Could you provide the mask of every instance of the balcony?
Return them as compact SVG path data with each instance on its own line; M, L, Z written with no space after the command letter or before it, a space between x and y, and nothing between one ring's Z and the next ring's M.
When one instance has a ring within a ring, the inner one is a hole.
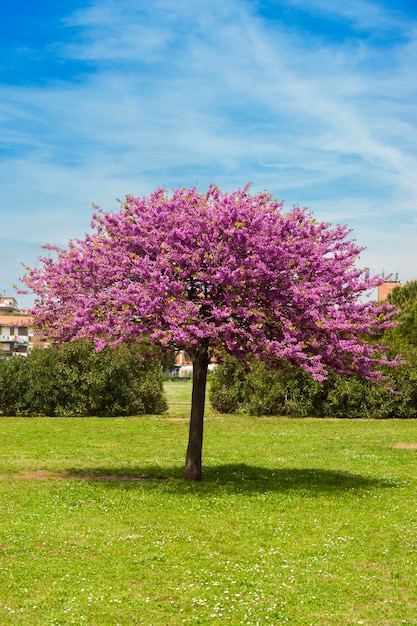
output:
M29 341L29 337L26 335L27 336L11 335L0 335L0 342L14 343L16 345L14 346L19 346L23 345L24 346L28 345Z
M26 336L15 336L14 343L15 347L20 346L27 346L28 344L28 337Z

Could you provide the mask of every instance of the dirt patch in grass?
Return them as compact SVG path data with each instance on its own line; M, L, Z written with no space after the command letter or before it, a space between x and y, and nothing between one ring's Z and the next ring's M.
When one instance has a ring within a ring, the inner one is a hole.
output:
M166 480L166 477L140 477L125 475L110 474L108 475L102 475L83 472L53 472L45 470L34 470L32 471L22 471L15 475L15 477L20 479L35 480L60 479L79 479L99 481L126 482L145 482Z
M393 447L397 449L416 449L417 451L417 442L409 442L407 443L400 443L394 444L394 446Z
M168 418L164 418L168 421L173 422L189 422L189 418L187 417L184 418L180 417L170 417Z

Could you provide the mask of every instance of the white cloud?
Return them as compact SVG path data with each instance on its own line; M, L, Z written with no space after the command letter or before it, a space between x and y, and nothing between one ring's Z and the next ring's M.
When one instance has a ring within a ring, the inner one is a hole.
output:
M288 0L290 4L301 9L324 15L329 19L334 20L344 20L348 22L355 28L363 30L386 30L403 32L408 30L407 23L397 9L392 9L380 2L371 2L364 0L349 0L349 2L336 2L333 0Z
M42 86L11 85L0 87L4 105L0 122L7 157L1 157L1 208L6 216L17 210L24 228L13 220L4 220L3 236L31 244L50 240L60 244L88 229L92 201L109 208L116 207L115 198L130 193L143 194L158 186L206 185L212 181L229 190L253 180L255 189L266 188L289 204L308 205L320 219L348 223L358 230L360 243L371 247L369 257L376 272L395 263L404 274L413 265L411 255L417 230L416 221L417 196L416 87L414 76L417 57L417 22L405 21L377 4L358 2L337 6L339 16L356 24L394 25L404 38L383 49L364 39L332 41L263 19L254 12L256 5L233 0L206 2L156 0L152 3L105 1L74 13L65 23L72 40L60 46L60 59L87 62L85 74L77 65L77 80L50 81ZM335 4L321 0L299 0L297 6L327 14ZM389 250L394 263L382 263ZM393 235L393 223L402 225ZM22 253L27 263L27 253L22 242ZM0 279L8 281L2 269Z

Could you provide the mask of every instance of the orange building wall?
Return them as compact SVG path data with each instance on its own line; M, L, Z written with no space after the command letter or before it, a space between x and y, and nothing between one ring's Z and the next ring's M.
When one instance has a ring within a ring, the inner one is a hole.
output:
M384 301L387 297L390 292L397 286L401 286L401 282L399 281L388 281L390 282L385 282L378 286L378 301Z

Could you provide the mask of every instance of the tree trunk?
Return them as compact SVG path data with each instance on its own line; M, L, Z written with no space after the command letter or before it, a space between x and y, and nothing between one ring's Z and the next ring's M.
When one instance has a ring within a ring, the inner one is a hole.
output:
M202 476L202 457L203 431L205 400L207 373L209 361L208 350L208 346L202 346L191 356L193 363L193 376L192 395L189 436L186 458L184 477L187 480L200 481Z

